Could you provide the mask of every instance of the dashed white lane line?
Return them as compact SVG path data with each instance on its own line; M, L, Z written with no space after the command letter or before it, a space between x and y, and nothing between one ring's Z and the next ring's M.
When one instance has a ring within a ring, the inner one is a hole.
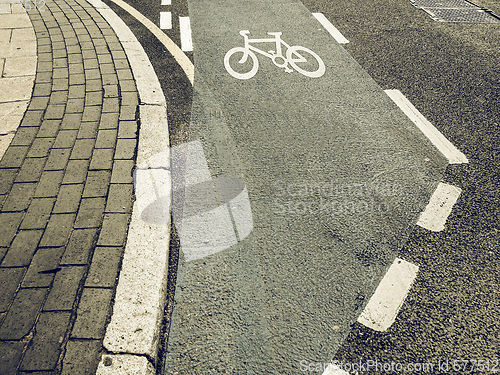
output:
M191 33L190 18L188 17L179 17L180 27L181 43L181 47L182 51L188 52L193 51L193 47Z
M439 183L437 188L425 209L421 214L418 220L417 225L429 230L437 232L444 230L446 221L453 207L461 193L461 189L455 186L443 183Z
M448 160L450 164L455 164L468 163L467 157L461 152L421 114L405 96L398 90L384 90L386 93L410 119L429 139Z
M349 39L348 41L332 23L321 13L312 13L312 14L323 26L332 36L339 44L345 44L349 43Z
M171 5L171 0L161 0L161 5L163 6L167 5Z
M371 298L365 308L358 320L358 322L373 330L382 332L387 330L393 323L417 275L418 270L418 266L397 257L390 267Z
M160 28L163 30L168 29L172 29L172 17L171 12L160 12Z

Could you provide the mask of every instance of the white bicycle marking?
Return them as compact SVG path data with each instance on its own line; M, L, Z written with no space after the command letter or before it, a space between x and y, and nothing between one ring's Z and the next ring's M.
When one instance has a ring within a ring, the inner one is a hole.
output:
M248 35L251 31L243 30L239 34L243 36L245 44L244 47L236 47L229 50L226 54L224 60L225 67L229 74L235 78L240 79L250 79L257 73L259 65L255 52L259 53L271 59L276 66L284 69L289 73L296 71L308 77L315 78L321 77L325 72L325 65L321 58L316 53L309 49L301 46L290 46L281 39L282 32L268 32L267 34L273 36L273 38L265 39L249 39ZM231 65L230 60L232 56L238 54L243 54L238 62L241 66L246 63L249 56L253 62L251 68L241 72L237 71L238 65L235 70ZM313 71L299 67L298 63L307 63L308 60L302 54L309 54L316 62L317 68ZM268 43L270 42L275 43L276 49L266 52L250 44L251 43ZM282 46L286 46L286 54L283 56Z

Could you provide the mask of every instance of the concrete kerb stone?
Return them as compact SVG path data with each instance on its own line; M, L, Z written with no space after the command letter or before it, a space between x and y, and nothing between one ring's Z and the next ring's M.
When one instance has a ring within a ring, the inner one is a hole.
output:
M111 353L102 357L96 374L154 374L157 355L160 328L165 301L168 269L168 253L170 238L170 216L171 184L169 166L169 135L166 111L166 101L155 72L144 50L131 31L119 17L105 4L99 0L88 0L112 27L123 46L130 63L139 94L140 104L140 123L137 165L141 167L134 172L136 195L131 220L110 323L107 328L103 346ZM143 211L152 205L161 207L161 221L154 223L144 220ZM160 197L163 204L159 205L155 203Z

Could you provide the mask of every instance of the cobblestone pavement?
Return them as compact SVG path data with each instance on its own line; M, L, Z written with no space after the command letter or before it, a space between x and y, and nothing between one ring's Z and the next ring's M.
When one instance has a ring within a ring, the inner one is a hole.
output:
M114 32L95 9L84 0L46 0L44 8L27 11L36 35L38 57L34 87L29 105L11 143L0 162L0 374L93 374L101 357L102 341L109 318L133 203L132 171L137 143L137 122L138 95L128 60Z

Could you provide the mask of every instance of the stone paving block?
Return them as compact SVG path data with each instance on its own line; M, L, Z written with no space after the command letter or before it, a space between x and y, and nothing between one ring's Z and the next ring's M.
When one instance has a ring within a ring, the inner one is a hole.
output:
M107 194L111 172L110 171L104 170L99 170L97 171L89 171L87 179L83 193L83 197L103 197L107 195Z
M71 153L71 149L52 149L50 152L49 157L46 163L44 168L46 171L53 170L61 170L65 169Z
M20 284L21 280L24 275L26 268L0 268L0 312L6 312L14 298L16 291Z
M103 62L99 61L99 68L101 72L101 74L113 74L116 72L115 69L114 65L112 62L111 56L107 56L99 55L104 57L104 60L108 61L108 63L101 63Z
M113 166L111 179L111 183L133 183L133 175L132 175L135 164L133 160L115 160Z
M20 369L25 371L44 370L49 371L55 369L61 350L61 343L64 339L70 320L71 312L43 312L40 316L39 320L36 325L36 332L34 337L28 346L25 354L21 363Z
M85 83L85 77L84 73L75 73L77 74L72 74L69 78L69 84L72 85L81 85Z
M95 141L94 139L89 138L87 139L77 139L74 146L71 154L70 159L90 159L93 149Z
M85 101L86 105L91 106L102 106L102 101L103 99L102 94L101 92L97 92L91 91L93 92L86 92Z
M131 138L136 139L138 134L138 125L136 121L121 121L119 122L118 131L118 138Z
M101 92L103 89L102 83L100 79L96 79L94 80L90 80L86 81L85 86L85 91L88 92Z
M16 182L38 182L43 171L44 166L48 158L26 158L16 178Z
M53 62L51 61L38 61L37 64L37 74L41 73L42 72L52 72L53 66ZM40 39L39 37L37 41L40 46Z
M41 110L29 110L27 111L26 111L23 119L20 125L22 127L38 127L41 123L44 112ZM43 96L41 95L37 95L33 92L33 96Z
M28 108L31 110L44 109L47 107L49 101L49 97L32 97L32 99L30 103ZM37 79L41 79L45 76L42 75L46 73L40 73L38 74L37 75ZM51 78L49 72L49 77L46 79L50 80Z
M118 126L118 114L116 113L102 113L99 126L99 129L116 129Z
M27 209L31 200L34 195L36 187L36 183L13 183L12 189L4 203L2 210L5 211L23 211Z
M116 213L110 213L104 215L102 226L97 245L102 246L124 246L126 241L130 215L126 214Z
M94 149L92 156L90 165L89 170L111 170L113 162L114 149L107 148L105 149Z
M42 287L49 287L55 275L58 271L60 262L64 251L64 247L54 247L52 248L40 248L36 251L26 274L21 284L23 288Z
M130 64L129 66L128 60L124 59L114 59L115 68L118 70L119 69L125 69L130 68ZM112 52L113 54L113 51Z
M28 158L39 158L48 156L51 147L54 142L54 138L35 138L27 155Z
M104 97L103 100L102 113L117 112L119 112L119 102L118 98L114 98L110 97L108 98Z
M23 349L26 344L27 343L21 342L9 341L11 342L0 342L0 374L15 374L23 351Z
M53 71L53 78L68 78L69 76L68 68L66 67L62 68L54 68ZM67 63L66 64L67 66Z
M77 134L78 136L78 130L62 130L60 131L59 131L56 139L53 145L54 148L71 148L73 147L76 140Z
M95 374L100 356L95 355L100 352L101 346L100 340L69 340L66 347L66 353L63 362L61 375L82 375Z
M137 92L122 92L121 95L121 102L123 106L137 106L139 103L138 96Z
M78 64L83 63L83 60L81 55L79 54L71 54L73 55L68 55L68 62L71 64Z
M118 84L118 78L116 74L103 74L101 78L103 83L103 85L114 85Z
M73 231L69 242L67 246L61 262L62 265L84 265L89 262L89 258L90 252L93 248L95 242L97 238L97 229L78 229Z
M53 79L52 86L52 90L55 91L60 91L69 90L69 80L66 78L61 78L59 79Z
M71 85L69 89L68 97L69 99L78 98L83 98L85 97L86 85L82 84L83 85Z
M7 148L7 149L0 162L0 168L20 168L29 149L29 146L11 146Z
M64 115L65 111L65 105L53 105L49 103L49 104L45 113L44 118L45 119L62 119ZM55 78L54 81L56 81Z
M37 248L39 242L42 235L43 231L39 230L21 230L15 237L2 262L2 267L23 267L29 265Z
M85 76L86 80L99 79L101 78L101 74L98 67L98 63L97 59L87 59L84 61L85 71ZM89 66L92 65L92 67Z
M51 83L52 81L52 72L37 72L37 74L35 78L35 83ZM39 103L43 103L41 102L32 102L33 105L30 105L29 109L43 109L47 107L48 101L49 98L45 96L40 96L35 98L43 98L47 99L47 104L46 102L43 106Z
M44 311L59 310L71 310L73 307L79 286L87 268L86 266L62 266L60 271L56 275L55 279L43 308Z
M117 85L107 85L103 86L104 91L103 98L118 97L119 97L119 89Z
M116 71L119 81L126 80L134 80L131 69L120 69Z
M50 82L46 83L35 83L32 95L35 96L49 96L51 92L52 88L52 84L53 83ZM38 57L40 60L40 55Z
M105 213L132 213L133 195L133 184L111 184L109 190L107 203Z
M41 247L50 247L65 246L68 240L71 229L76 215L74 214L53 214L50 218L40 244Z
M57 199L52 213L76 213L78 209L83 189L83 184L72 184L70 185L61 185Z
M87 50L82 50L82 56L84 60L86 60L97 59L97 55L94 49L85 49Z
M44 120L41 125L38 131L37 137L41 137L54 138L57 136L61 122L61 120Z
M20 212L7 213L5 212L0 212L0 247L8 247L13 239L21 222L24 213Z
M70 160L66 169L62 183L65 184L77 184L84 183L86 179L89 164L89 160Z
M18 292L0 328L0 340L19 340L29 333L33 326L40 310L41 310L47 292L47 288L33 288L25 289L21 288Z
M117 133L117 129L103 129L98 131L95 147L96 148L114 148L116 144Z
M123 104L120 108L120 111L119 120L136 120L137 106L123 106Z
M99 106L89 106L84 108L83 114L82 121L99 121L101 116L101 107Z
M101 69L104 65L108 64L113 65L112 56L109 54L100 54L98 55L98 59ZM114 73L114 68L113 71Z
M0 169L0 194L7 194L10 190L14 181L15 177L17 176L18 170L19 169Z
M116 284L121 263L123 254L123 247L97 247L93 255L89 272L86 279L85 286L88 287L105 287L114 288Z
M50 52L38 52L37 57L39 62L40 61L52 61L53 57L52 53ZM49 93L50 93L50 88L48 89Z
M51 93L49 101L49 104L54 105L62 105L66 104L68 97L68 92L66 91L59 91Z
M11 145L16 146L22 146L31 145L37 134L38 130L36 127L20 127L16 132L16 133L12 141L11 140Z
M34 198L29 206L28 210L21 224L20 229L44 229L48 221L53 208L55 199L53 198Z
M84 109L84 99L82 98L71 98L73 99L68 99L68 101L66 105L66 114L71 113L82 113Z
M62 121L61 125L61 129L70 130L78 130L80 126L82 119L82 114L78 113L66 113L63 118Z
M110 307L113 294L113 289L93 288L84 288L80 302L77 311L77 317L71 334L71 338L101 339L105 333L105 325L106 321L110 315Z
M135 139L118 139L117 142L115 153L115 159L133 159L135 154L137 143Z
M62 179L63 179L64 171L61 170L57 171L44 171L41 176L34 196L37 197L55 197L57 196Z
M81 202L76 220L74 226L75 229L82 228L92 228L99 227L102 222L105 206L106 201L105 198L84 198Z
M122 92L137 92L136 85L134 80L123 80L125 81L120 81L120 88Z
M100 124L96 121L91 121L93 122L83 122L81 123L77 138L80 139L90 138L95 139L97 134L98 128L98 124Z

